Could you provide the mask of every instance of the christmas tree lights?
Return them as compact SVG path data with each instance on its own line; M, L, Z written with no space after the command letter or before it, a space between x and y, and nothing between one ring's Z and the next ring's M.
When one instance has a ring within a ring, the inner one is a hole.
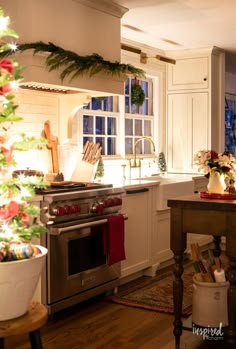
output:
M16 162L14 156L15 151L34 149L41 147L47 143L45 139L41 138L28 137L24 134L16 135L12 135L10 131L12 123L21 121L23 117L17 116L16 111L18 106L15 101L15 94L19 83L22 79L21 75L23 68L19 66L17 60L13 58L11 59L4 58L0 60L0 262L30 257L34 254L36 250L33 245L29 243L32 237L38 237L41 233L46 231L45 227L39 223L38 219L39 213L39 208L30 202L35 196L35 187L42 188L46 187L48 183L44 181L43 177L35 176L28 177L26 176L12 177L12 173ZM5 40L10 38L17 39L18 35L15 31L9 28L10 18L4 15L3 11L0 7L0 53L16 48L16 43L9 43Z

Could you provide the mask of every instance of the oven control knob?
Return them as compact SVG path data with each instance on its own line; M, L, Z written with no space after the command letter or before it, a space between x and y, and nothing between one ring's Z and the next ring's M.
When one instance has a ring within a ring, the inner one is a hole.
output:
M75 213L80 213L81 212L81 208L79 204L74 205L72 206L73 208Z
M65 213L68 214L73 214L74 213L74 209L73 206L69 205L66 205L65 208Z
M56 214L57 216L61 216L65 215L66 211L64 207L60 206L59 205L56 209Z
M93 204L91 208L91 212L93 213L97 213L99 214L103 212L103 203L100 203L97 202L93 203Z
M110 204L109 199L105 199L104 201L103 199L103 207L106 208L110 207Z
M122 199L118 197L115 197L114 200L114 206L118 206L122 204Z

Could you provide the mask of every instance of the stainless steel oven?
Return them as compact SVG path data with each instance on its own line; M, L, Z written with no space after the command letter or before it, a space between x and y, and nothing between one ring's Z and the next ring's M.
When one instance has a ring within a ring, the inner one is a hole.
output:
M113 291L119 284L119 280L121 272L121 263L119 262L108 266L107 257L104 252L104 227L111 216L120 215L122 203L122 189L106 188L95 189L76 191L61 193L55 193L44 195L41 205L42 213L41 220L48 226L48 233L43 236L41 243L48 248L48 252L46 268L43 274L42 283L42 302L47 305L50 314L104 292Z

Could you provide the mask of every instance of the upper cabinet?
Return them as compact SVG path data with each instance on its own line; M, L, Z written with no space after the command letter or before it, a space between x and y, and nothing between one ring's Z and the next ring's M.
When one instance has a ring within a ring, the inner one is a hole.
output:
M224 80L225 69L224 62L224 52L220 49L214 47L210 49L185 51L172 53L172 57L176 59L176 65L168 65L167 76L167 118L166 122L167 138L167 158L168 172L185 173L196 173L197 170L193 163L193 157L196 152L201 149L213 149L217 151L224 151Z
M178 59L175 65L169 65L168 70L168 90L171 91L177 90L200 89L207 89L209 85L208 81L209 75L209 57L198 57L196 58L188 58Z

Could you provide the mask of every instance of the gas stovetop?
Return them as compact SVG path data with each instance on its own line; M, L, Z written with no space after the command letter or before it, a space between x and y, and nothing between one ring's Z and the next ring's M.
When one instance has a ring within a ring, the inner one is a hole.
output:
M111 188L114 186L111 184L105 184L89 182L77 182L65 181L63 182L52 182L50 186L44 189L36 189L36 193L42 195L60 193L64 193L76 191L92 190L99 189L107 188Z

